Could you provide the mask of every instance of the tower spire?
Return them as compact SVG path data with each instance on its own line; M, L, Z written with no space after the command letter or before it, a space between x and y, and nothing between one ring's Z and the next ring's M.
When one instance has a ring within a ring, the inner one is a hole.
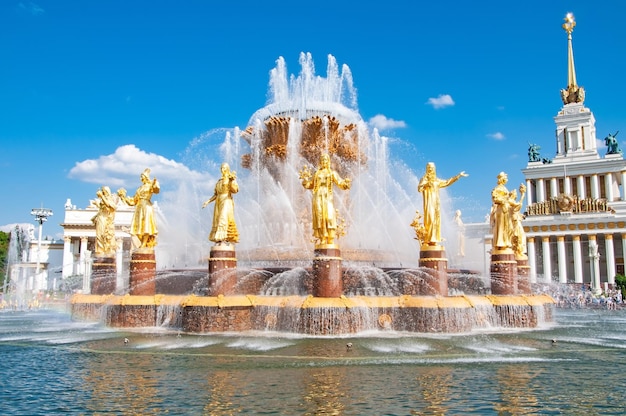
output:
M584 88L577 85L573 51L572 40L572 33L576 24L573 13L567 13L564 19L565 22L562 24L562 28L566 31L568 38L568 83L567 88L561 90L561 96L562 100L565 105L573 103L583 103L585 96Z

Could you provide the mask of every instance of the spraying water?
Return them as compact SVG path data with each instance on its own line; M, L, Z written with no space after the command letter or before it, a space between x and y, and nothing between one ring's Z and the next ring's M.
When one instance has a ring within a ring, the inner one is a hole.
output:
M311 54L301 53L299 62L301 67L299 75L289 75L283 57L279 58L271 71L267 104L253 114L243 132L240 128L214 130L192 141L184 156L184 162L191 168L214 175L205 183L188 183L173 194L163 196L160 206L167 219L161 233L158 258L162 261L183 266L180 260L196 265L208 252L210 244L207 240L211 213L200 209L201 201L210 195L222 162L226 162L236 171L240 190L235 197L235 215L241 238L236 250L240 266L253 265L265 262L283 262L295 267L309 265L313 246L311 227L311 195L300 183L298 173L305 165L314 171L321 153L330 153L332 167L344 177L352 179L352 187L349 192L336 192L334 198L345 236L338 241L346 263L365 263L382 267L416 267L419 246L409 225L422 200L416 191L418 179L403 162L390 159L388 138L368 126L358 112L356 91L350 70L345 64L340 68L334 57L329 55L326 77L317 75ZM453 216L444 193L442 218L444 233Z

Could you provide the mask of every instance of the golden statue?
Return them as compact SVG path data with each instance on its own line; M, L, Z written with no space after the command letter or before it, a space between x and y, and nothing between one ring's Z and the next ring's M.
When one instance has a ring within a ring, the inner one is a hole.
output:
M521 184L520 187L520 200L516 202L517 196L516 190L511 191L511 215L512 227L511 242L514 253L515 251L516 258L525 258L527 251L527 238L522 223L524 216L521 210L526 189L525 185Z
M499 250L510 249L513 247L512 240L514 233L514 211L521 211L522 202L527 188L523 184L519 186L521 195L519 201L517 201L517 192L509 192L505 186L508 181L508 175L502 171L497 177L498 184L492 191L492 207L490 217L491 230L493 235L492 242L494 249Z
M346 190L350 189L351 183L350 179L342 179L337 172L331 169L330 162L330 158L328 154L322 154L320 157L320 164L317 171L312 175L307 166L298 172L303 188L312 190L312 220L313 236L316 241L316 245L333 245L336 237L338 237L337 232L338 223L337 216L333 201L333 185L337 186L341 189Z
M450 185L454 183L462 177L469 176L463 171L457 175L447 180L441 179L436 177L436 170L434 162L429 162L426 167L426 171L418 185L418 192L422 193L423 199L424 223L424 238L421 245L426 245L435 246L442 241L441 234L441 214L439 189Z
M95 226L96 238L94 251L97 256L110 256L116 253L115 227L114 223L117 203L117 199L115 195L111 193L109 186L103 186L95 192L99 200L93 201L99 212L91 219Z
M240 240L234 217L234 202L232 194L237 193L239 189L236 179L236 172L230 170L228 163L222 163L221 168L221 178L217 181L213 196L208 200L203 203L202 208L204 208L210 203L215 201L214 211L213 215L212 228L209 236L209 240L220 244L224 242L229 243L236 243Z
M140 175L142 183L138 188L133 197L128 197L124 188L120 188L117 192L121 199L128 205L135 206L135 210L131 224L130 233L138 241L134 241L134 245L140 248L151 248L156 246L157 227L151 199L152 195L160 193L160 186L156 178L150 181L150 169L146 168Z

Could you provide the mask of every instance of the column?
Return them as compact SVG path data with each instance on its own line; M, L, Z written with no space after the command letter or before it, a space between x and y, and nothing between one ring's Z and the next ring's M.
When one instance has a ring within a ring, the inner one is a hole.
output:
M606 268L607 266L607 280L609 285L615 285L615 277L616 269L614 247L613 238L613 234L605 234Z
M601 291L600 282L599 259L598 245L596 239L596 235L589 235L589 247L590 269L590 278L591 286L595 294L599 294Z
M574 282L582 284L583 282L582 256L580 235L572 235L573 243L573 248L574 270Z
M526 182L527 192L526 196L527 206L531 205L534 202L533 198L533 194L532 181L529 179L527 179Z
M626 201L626 171L622 171L621 174L621 191L620 200L624 201L625 199Z
M529 266L530 268L529 273L530 283L536 283L537 281L536 259L535 238L533 237L527 237L527 253L529 261Z
M571 179L569 176L565 176L564 179L564 193L568 195L571 195Z
M557 179L553 177L553 178L550 179L550 183L551 195L552 197L556 197L558 194L558 184Z
M558 236L557 239L558 259L558 263L559 283L567 283L567 261L566 257L565 236Z
M545 184L544 179L538 179L536 180L537 188L537 202L544 202L545 200Z
M577 178L578 192L579 199L585 199L586 197L586 193L584 176L580 174Z
M80 247L79 251L80 255L79 260L78 273L83 275L83 293L90 293L90 279L87 273L87 247L88 237L82 236L80 239Z
M71 236L63 236L64 243L63 252L62 275L63 278L70 277L73 273L73 269L74 257L71 249L72 247L71 240Z
M622 233L621 235L622 243L622 258L626 268L626 233Z
M544 281L548 283L552 281L552 269L551 260L550 241L550 237L548 236L546 237L542 237L543 261L544 277Z
M600 195L599 190L599 186L598 175L594 173L591 177L591 196L594 200L595 199L599 198Z
M610 172L605 174L605 185L604 183L606 194L606 199L608 202L612 202L614 198L613 195L613 188L612 184L613 180L613 176Z

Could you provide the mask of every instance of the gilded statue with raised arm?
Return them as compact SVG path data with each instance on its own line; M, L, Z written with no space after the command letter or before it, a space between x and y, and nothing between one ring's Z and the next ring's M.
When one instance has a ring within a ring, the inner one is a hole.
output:
M115 217L117 205L117 198L115 194L112 194L108 186L102 186L96 193L98 199L92 203L98 208L97 214L91 219L95 227L96 237L94 253L98 256L110 256L115 254L116 250L115 227Z
M306 189L312 190L312 220L313 236L318 246L323 245L331 245L335 244L335 238L338 237L337 232L338 224L336 211L333 200L333 186L335 185L341 189L346 190L350 189L351 183L351 179L342 179L336 171L332 170L330 163L330 158L328 154L321 154L319 167L313 175L306 166L299 172L302 186Z
M153 248L157 243L156 238L158 233L155 216L151 199L152 195L160 193L160 185L156 178L150 180L150 169L146 168L140 175L142 183L138 188L133 197L127 196L125 188L120 188L117 192L121 199L128 205L136 207L132 220L130 230L130 234L135 238L134 245L140 248Z
M423 199L424 233L422 244L424 246L435 246L442 242L441 231L441 207L439 190L456 182L462 177L469 176L463 171L449 179L443 179L437 178L435 165L433 162L429 162L426 167L426 171L424 175L420 180L418 186L418 190L422 195Z
M228 163L222 163L221 168L221 177L216 183L213 196L208 200L203 203L202 208L205 208L210 202L215 202L212 224L212 228L208 239L219 244L226 243L238 243L239 237L234 215L234 201L232 195L238 192L239 188L236 179L236 172L230 170Z

